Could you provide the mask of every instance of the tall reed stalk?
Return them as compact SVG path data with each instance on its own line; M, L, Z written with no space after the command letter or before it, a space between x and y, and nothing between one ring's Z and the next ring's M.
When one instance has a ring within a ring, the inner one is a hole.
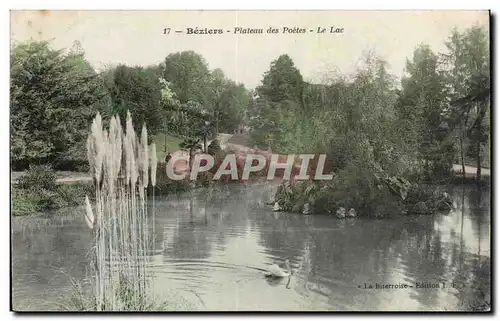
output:
M95 216L87 196L86 201L86 213L85 220L92 231L95 241L92 269L95 300L95 309L99 311L113 311L146 310L152 301L150 277L147 273L148 256L154 249L154 242L150 239L147 208L147 189L150 181L154 191L156 180L157 159L155 143L148 147L146 126L143 126L140 138L135 133L130 113L128 113L124 132L118 115L110 119L109 131L103 128L101 117L98 113L93 121L87 143L88 159L95 183L96 193Z

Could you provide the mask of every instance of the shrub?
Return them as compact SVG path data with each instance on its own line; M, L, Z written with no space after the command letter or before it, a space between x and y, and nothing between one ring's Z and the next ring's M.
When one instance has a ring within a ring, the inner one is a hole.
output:
M34 196L40 211L46 211L55 210L60 208L64 206L64 202L60 196L54 191L41 188L40 189L32 190L30 192L34 192Z
M223 158L224 154L224 152L221 147L219 141L216 139L214 139L208 147L207 149L207 153L215 157L222 158Z
M16 216L26 215L38 212L39 210L37 201L36 196L24 189L13 188L11 194L11 200L12 214Z
M85 195L89 195L93 199L95 195L95 190L91 184L85 183L74 183L72 184L65 184L57 185L54 190L50 190L37 186L27 189L17 187L13 187L11 196L12 202L12 214L16 216L32 214L40 212L44 212L57 210L61 208L81 205L84 204Z
M157 182L155 188L154 186L154 191L155 195L168 195L174 193L178 193L186 191L188 191L191 187L190 181L186 179L182 180L173 180L167 179L163 180L163 179Z
M60 198L56 192L41 188L33 189L26 189L12 188L12 213L17 216L21 215L25 215L54 210L64 206L64 201Z
M316 210L320 210L318 205L319 193L320 189L318 183L313 181L300 181L293 183L287 181L279 186L275 196L275 201L279 203L286 211L298 212L302 211L303 207L306 203L312 204Z
M17 182L17 187L24 189L31 189L36 188L36 189L40 188L48 190L55 190L57 185L56 182L57 177L54 170L50 166L46 165L32 165L29 169L26 174L20 177Z
M305 204L309 203L313 213L334 213L339 207L354 208L361 216L380 217L399 215L406 213L404 202L409 184L406 180L394 177L385 177L383 180L372 174L374 170L355 162L352 162L335 174L332 181L301 181L282 184L276 194L275 199L286 211L300 212Z
M186 178L182 180L173 180L168 177L166 173L166 167L167 163L160 162L157 164L156 179L156 184L154 187L154 191L155 195L166 195L186 191L191 188L190 179Z
M56 192L57 196L61 201L62 207L75 206L84 204L85 199L85 195L88 195L92 200L95 196L95 189L93 185L89 183L73 183L71 184L62 184L58 185Z
M435 186L427 185L414 185L409 191L408 196L405 200L405 204L410 214L431 214L440 211L448 212L452 207L452 200L450 195L446 193L440 192Z

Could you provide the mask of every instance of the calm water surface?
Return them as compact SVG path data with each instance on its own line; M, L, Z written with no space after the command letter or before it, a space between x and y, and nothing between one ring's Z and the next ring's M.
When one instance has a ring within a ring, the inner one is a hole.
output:
M356 218L341 220L325 215L307 216L285 213L274 213L263 203L269 200L275 187L262 185L226 186L214 191L198 190L178 196L156 198L154 205L156 216L153 234L156 252L151 258L151 268L155 275L154 292L159 297L174 302L174 309L203 310L276 310L281 311L304 310L352 311L407 310L460 310L482 298L489 300L490 282L490 222L489 193L480 194L471 189L463 192L461 187L448 188L455 200L455 209L448 215L418 216L381 220ZM82 209L77 207L64 216L12 218L12 297L14 310L57 310L63 307L71 292L70 279L82 280L86 273L91 236L84 222ZM273 263L283 264L286 259L290 260L293 272L290 278L275 281L265 278L262 269ZM367 289L377 284L406 284L413 287L405 289ZM417 288L417 283L441 284L440 288Z

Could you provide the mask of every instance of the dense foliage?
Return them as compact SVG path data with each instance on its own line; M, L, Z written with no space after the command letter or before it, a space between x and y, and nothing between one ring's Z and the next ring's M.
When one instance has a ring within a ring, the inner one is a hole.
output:
M82 53L71 51L67 53L51 49L47 42L34 42L13 46L11 52L11 72L10 95L11 121L11 157L13 168L23 169L34 163L52 163L56 166L66 166L75 167L85 159L85 139L89 122L97 110L104 108L109 97L102 80L84 58Z
M96 193L92 184L84 183L62 184L56 184L56 173L48 166L40 165L42 166L31 166L27 173L20 178L16 184L12 188L12 215L24 215L42 212L53 211L66 207L82 205L86 194L92 196Z
M380 178L410 180L418 190L420 184L432 182L445 182L451 178L452 163L466 162L465 154L473 157L480 176L480 167L488 164L489 136L489 55L487 31L475 26L461 33L454 31L447 43L448 52L436 54L426 45L416 46L412 59L407 60L406 72L400 83L388 71L387 63L372 53L364 53L356 71L349 75L337 75L323 84L313 84L304 81L288 56L280 56L265 74L255 99L252 117L252 139L254 144L281 153L327 153L327 169L335 173L334 180L328 184L312 183L319 192L333 206L354 207L365 215L381 216L394 211L401 213L406 202L399 197L391 196L390 186L380 184ZM292 184L287 202L294 198L293 204L314 203L304 194L306 189ZM425 193L419 193L423 198L426 194L429 201L433 198ZM431 212L435 207L427 207L426 212ZM413 211L413 204L406 204Z
M232 133L244 119L250 97L248 92L243 85L236 83L225 76L222 70L218 69L210 70L207 63L203 57L191 51L186 51L168 55L159 67L162 73L165 85L163 95L166 108L169 112L168 130L173 130L176 134L189 137L198 136L196 129L205 121L209 121L213 133L225 132Z
M128 110L134 118L137 131L145 123L152 137L159 133L187 139L209 139L219 132L233 132L244 120L250 97L246 87L228 79L220 69L210 70L204 58L190 50L168 55L162 63L154 66L143 67L120 65L108 67L100 73L96 72L85 59L83 51L77 42L69 51L51 49L49 42L30 42L13 45L11 52L11 161L14 170L25 170L32 164L51 164L55 169L74 170L86 170L85 138L88 134L91 119L99 112L107 119L118 114L123 120ZM200 132L200 127L206 123L208 129Z
M154 134L163 129L164 121L164 111L161 102L161 93L162 85L156 69L152 67L148 68L138 67L129 67L124 65L120 65L115 68L109 69L104 77L111 99L110 113L107 118L112 115L118 115L124 120L128 111L137 118L135 131L139 131L143 123L147 123L149 132Z
M410 181L412 186L432 182L446 182L451 176L450 170L453 163L476 165L481 178L481 166L489 166L490 112L490 88L488 31L479 27L472 27L462 32L454 30L446 41L446 52L435 53L425 43L416 47L412 56L406 63L405 74L401 80L390 74L387 62L370 52L363 54L355 72L347 75L334 74L320 83L306 82L291 57L285 54L272 61L259 86L252 92L231 80L219 69L211 70L203 57L192 51L171 53L158 65L144 67L117 65L97 73L84 58L84 53L77 43L70 51L52 50L47 42L30 42L13 45L11 54L11 160L14 171L25 169L34 164L49 164L57 169L85 170L86 158L84 146L91 118L99 111L105 120L116 114L123 118L128 110L135 120L136 131L146 123L151 140L162 138L161 157L173 151L166 148L184 148L192 155L201 149L212 154L221 154L216 142L210 149L206 144L222 132L232 133L246 125L250 128L252 145L284 154L299 153L327 154L326 170L334 173L334 180L327 186L316 186L320 196L336 206L354 207L376 216L392 211L400 211L402 198L391 192L391 185L381 184L381 180ZM183 189L182 185L165 183L160 190ZM298 185L297 193L305 193ZM168 139L176 140L171 145Z

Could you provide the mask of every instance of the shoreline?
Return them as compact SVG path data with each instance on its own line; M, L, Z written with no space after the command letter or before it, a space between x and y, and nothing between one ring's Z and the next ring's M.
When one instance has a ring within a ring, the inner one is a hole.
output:
M60 171L56 171L56 175L60 176L56 179L56 183L67 184L83 182L92 182L92 177L85 172ZM470 181L471 180L476 181L476 167L466 165L466 173L465 178ZM449 178L451 180L462 179L461 165L457 164L453 164L452 170L455 175ZM11 188L18 181L16 180L27 172L25 171L11 171ZM491 169L486 168L482 168L482 175L481 180L489 180L491 177ZM460 170L454 170L460 167ZM232 146L236 146L233 143ZM245 149L249 149L246 146Z

